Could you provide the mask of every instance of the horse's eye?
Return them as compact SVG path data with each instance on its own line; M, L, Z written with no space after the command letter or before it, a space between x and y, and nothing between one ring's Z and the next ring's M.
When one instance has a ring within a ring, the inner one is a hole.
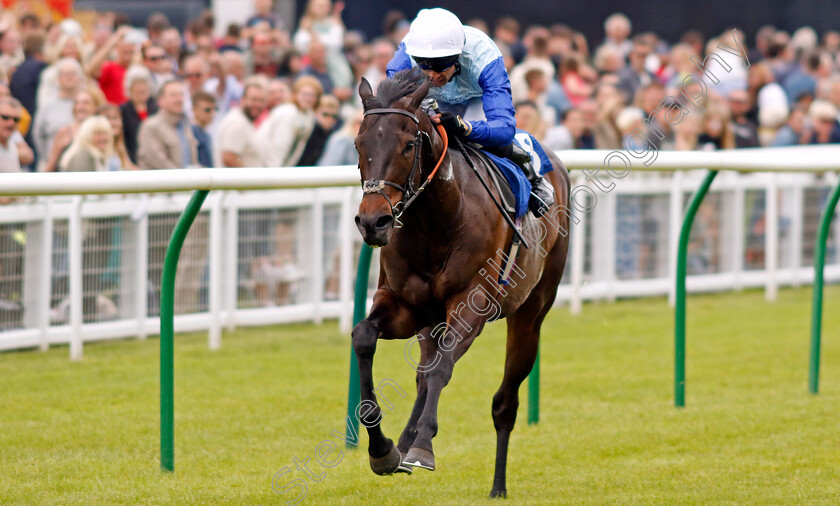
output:
M414 147L414 142L408 142L405 147L404 152L404 154L406 154L412 151Z

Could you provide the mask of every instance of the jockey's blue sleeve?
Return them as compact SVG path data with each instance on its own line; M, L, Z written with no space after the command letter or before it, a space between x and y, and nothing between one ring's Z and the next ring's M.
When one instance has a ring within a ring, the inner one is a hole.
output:
M387 78L392 78L395 73L412 67L410 58L407 54L405 48L405 43L401 42L391 61L387 64L386 73Z
M503 58L499 57L484 68L479 77L479 84L483 90L482 101L486 121L470 121L472 132L467 136L469 140L485 146L509 145L513 140L515 133L515 111L512 100L510 80L504 65Z

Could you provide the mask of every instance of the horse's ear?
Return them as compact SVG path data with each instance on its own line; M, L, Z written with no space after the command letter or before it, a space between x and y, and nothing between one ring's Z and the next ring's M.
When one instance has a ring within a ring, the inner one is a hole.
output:
M420 86L415 92L410 95L410 104L412 110L417 109L422 101L428 94L430 86L430 81L424 78Z
M371 97L373 96L372 88L368 80L363 77L360 84L359 89L359 94L361 98L363 103Z

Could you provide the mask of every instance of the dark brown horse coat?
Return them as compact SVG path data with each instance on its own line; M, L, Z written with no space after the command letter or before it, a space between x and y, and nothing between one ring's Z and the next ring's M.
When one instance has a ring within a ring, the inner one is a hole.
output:
M365 195L355 221L367 244L382 247L380 278L370 315L356 326L351 334L360 369L362 403L369 403L360 420L368 428L371 466L377 474L389 474L412 466L434 469L432 439L437 431L437 407L440 393L451 377L455 362L465 353L488 320L507 317L508 331L504 378L491 404L497 436L496 468L491 496L506 496L505 469L508 444L518 408L518 387L531 370L537 353L541 324L552 304L563 272L568 248L569 212L569 179L566 169L553 153L548 153L555 169L546 176L556 190L557 202L548 214L538 220L529 215L523 231L531 247L519 251L509 286L500 286L496 281L514 235L460 152L451 149L443 155L443 141L419 105L428 92L429 82L415 69L404 71L380 84L376 97L365 79L359 89L367 113L356 140ZM397 447L381 431L372 375L372 363L378 339L409 339L417 335L421 352L417 376L417 399ZM426 188L406 209L401 203L425 180L442 155L441 167ZM403 227L394 228L397 213Z

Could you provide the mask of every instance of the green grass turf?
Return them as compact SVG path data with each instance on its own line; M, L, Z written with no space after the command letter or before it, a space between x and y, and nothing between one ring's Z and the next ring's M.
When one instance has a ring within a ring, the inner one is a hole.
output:
M832 310L840 296L840 286L827 289L822 391L816 398L806 393L810 308L810 289L783 290L777 303L765 303L759 291L689 297L686 409L674 409L672 394L673 313L662 298L587 305L577 318L561 308L550 313L542 333L542 418L538 426L526 425L526 386L509 457L508 482L509 504L837 504L840 500L840 402L840 313ZM162 473L159 468L158 340L88 344L83 362L70 363L66 348L0 354L0 504L282 504L295 494L278 495L271 488L272 476L297 458L313 457L316 446L335 430L343 432L349 358L349 336L339 334L333 321L321 326L300 325L239 330L224 337L222 350L209 352L204 334L176 337L176 473ZM309 504L485 504L491 484L495 440L489 405L502 375L504 322L490 325L457 367L440 403L440 434L434 439L438 470L379 478L369 470L366 450L345 451L339 465L326 470L309 460L324 479L315 483L298 470L287 477L307 479ZM384 412L385 433L396 440L413 401L413 372L402 357L404 342L381 342L375 368L377 381L388 376L410 392L406 399L390 394L395 409Z

